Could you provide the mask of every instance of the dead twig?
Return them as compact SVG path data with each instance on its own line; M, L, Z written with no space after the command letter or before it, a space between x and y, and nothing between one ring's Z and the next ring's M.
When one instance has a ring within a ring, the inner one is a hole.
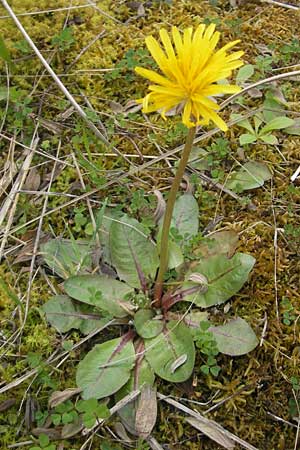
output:
M266 3L273 5L278 6L289 9L296 10L300 10L300 8L296 6L288 4L283 3L278 1L272 0L261 0L261 2Z
M15 15L18 17L25 16L29 16L42 14L46 14L56 12L66 11L85 8L93 7L96 5L95 4L90 2L87 4L81 5L57 8L56 9L40 10L29 12L19 13ZM4 16L0 16L0 19L5 19L10 18L10 15L6 15Z
M262 85L266 84L282 79L291 77L298 76L300 75L300 70L295 70L297 71L293 71L279 74L259 81L251 84L238 93L234 94L220 104L220 110L227 106L229 104L235 99L240 96L243 95L252 89Z

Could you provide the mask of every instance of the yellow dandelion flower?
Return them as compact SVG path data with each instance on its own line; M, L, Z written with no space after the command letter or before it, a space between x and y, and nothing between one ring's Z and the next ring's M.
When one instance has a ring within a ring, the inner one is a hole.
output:
M182 110L182 122L189 128L198 125L208 125L211 121L223 131L227 131L227 125L216 112L220 107L214 100L214 95L238 93L240 89L237 85L225 84L217 84L218 81L223 80L230 76L233 70L244 64L240 59L244 52L238 51L228 54L227 52L239 42L238 40L229 43L218 50L215 50L221 34L215 30L215 24L211 24L207 27L203 24L198 26L194 32L192 27L185 29L182 36L177 27L172 28L173 44L169 35L165 29L161 29L159 33L163 49L155 38L148 36L145 41L149 51L163 74L140 67L135 68L137 73L153 82L149 87L150 92L144 98L136 101L143 104L143 112L148 113L159 110L163 118L168 111L176 107L178 111Z

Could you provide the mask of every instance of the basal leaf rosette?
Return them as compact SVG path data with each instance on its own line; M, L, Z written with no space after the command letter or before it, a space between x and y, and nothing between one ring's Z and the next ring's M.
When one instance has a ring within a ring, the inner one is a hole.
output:
M220 38L220 32L215 31L215 24L206 25L202 24L193 31L192 27L187 28L181 33L177 27L172 27L171 38L165 29L161 29L159 33L162 45L153 37L149 36L145 39L147 48L160 69L161 74L141 67L135 67L137 73L154 83L149 86L150 92L144 98L136 101L143 104L143 112L148 113L159 110L164 119L167 112L174 108L182 112L182 122L189 128L199 125L207 125L212 122L223 131L227 131L227 125L216 112L220 108L213 97L223 94L232 94L241 91L239 86L228 84L223 84L224 80L231 76L233 70L242 66L243 62L240 59L244 52L238 51L229 54L228 51L237 44L239 39L227 44L218 50L216 48Z

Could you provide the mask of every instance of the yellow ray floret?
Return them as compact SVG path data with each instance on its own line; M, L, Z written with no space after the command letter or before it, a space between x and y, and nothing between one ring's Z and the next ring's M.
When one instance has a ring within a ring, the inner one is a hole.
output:
M222 94L232 94L241 91L239 86L227 84L218 84L217 82L225 79L231 75L233 70L243 65L241 58L243 51L238 51L228 54L229 50L237 44L239 40L228 43L219 50L215 50L220 38L220 33L215 31L215 25L211 24L207 27L201 23L195 30L188 28L181 34L177 27L173 27L171 38L165 29L159 31L162 47L152 35L146 38L147 48L160 69L161 74L141 67L135 67L137 73L154 83L149 86L150 92L142 99L136 100L143 104L143 112L147 113L159 110L164 119L166 112L175 107L182 107L182 121L188 128L197 125L206 125L212 122L223 131L227 131L227 125L216 112L219 108L213 97Z

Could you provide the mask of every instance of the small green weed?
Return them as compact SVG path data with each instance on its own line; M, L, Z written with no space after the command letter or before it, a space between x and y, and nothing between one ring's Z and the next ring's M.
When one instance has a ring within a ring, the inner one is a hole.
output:
M99 403L94 397L87 400L80 400L75 404L70 399L58 405L50 411L47 410L43 411L38 411L35 416L35 419L39 427L43 426L49 417L54 426L62 426L74 423L81 422L85 427L89 428L93 427L97 420L107 418L110 416L110 412L105 403Z
M289 299L284 297L281 301L280 304L283 312L282 313L282 320L285 325L290 325L295 321L296 317L296 316L294 312L294 308Z
M194 336L196 346L202 354L207 356L206 364L202 365L200 368L203 373L207 375L210 374L215 377L218 376L221 369L217 364L217 361L215 357L219 354L217 344L212 332L208 331L208 330L211 325L209 322L203 321L200 325Z
M69 50L72 45L74 44L75 40L73 35L73 31L71 27L66 27L58 34L54 36L51 40L51 44L56 47L60 50L62 51Z
M132 82L135 78L134 68L141 65L146 64L149 68L154 68L155 64L149 54L145 49L139 49L135 50L130 48L125 54L123 58L117 63L112 71L108 72L103 76L106 81L112 81L121 78L128 82Z
M274 63L274 57L269 55L267 56L260 55L255 58L255 67L260 74L264 76L271 71L272 67L272 66Z
M291 63L295 58L299 57L300 53L300 40L296 38L294 38L290 43L286 44L285 44L278 49L280 59L285 63Z
M38 446L30 447L30 449L28 450L56 450L56 445L54 444L50 444L50 440L49 437L45 434L41 434L38 439Z
M25 39L23 40L21 40L14 43L14 48L19 51L22 55L27 55L32 52L32 51L29 45Z
M74 223L73 230L79 234L83 233L88 236L92 236L93 234L93 226L90 220L89 214L86 207L84 206L79 206L81 207L74 208Z
M237 126L238 126L247 130L247 133L240 135L239 140L240 145L244 146L255 143L258 141L260 141L266 144L277 145L279 142L276 136L272 132L277 130L281 130L289 127L294 124L294 120L291 119L285 116L279 116L275 117L268 122L262 114L258 114L253 117L253 126L249 119L243 119L242 115L238 114L232 114L231 117L234 120L238 120Z
M298 377L293 376L290 380L292 384L292 386L295 391L299 391L300 389L300 379Z
M293 249L295 249L296 253L299 253L300 245L300 226L295 225L290 223L289 223L284 226L284 229L285 235L290 244ZM296 193L297 191L297 187L292 187ZM291 215L293 215L293 208L291 208Z
M87 400L81 400L76 404L76 408L79 413L81 413L81 417L85 427L89 428L93 427L96 422L96 420L101 419L107 418L110 416L110 412L105 403L99 403L95 398L91 398Z
M78 414L76 410L74 408L74 404L69 400L59 405L55 408L53 413L50 415L53 425L57 426L61 424L65 425L74 422L77 418L78 420Z
M26 360L30 368L35 369L37 369L37 376L34 381L34 384L39 385L44 387L48 387L52 389L56 389L57 387L56 382L51 378L50 373L50 368L44 361L41 355L37 353L31 352L29 352L27 356Z

